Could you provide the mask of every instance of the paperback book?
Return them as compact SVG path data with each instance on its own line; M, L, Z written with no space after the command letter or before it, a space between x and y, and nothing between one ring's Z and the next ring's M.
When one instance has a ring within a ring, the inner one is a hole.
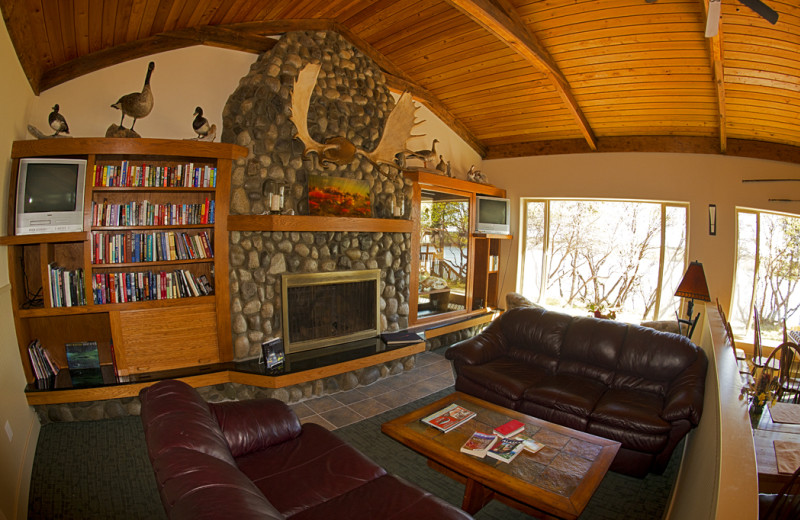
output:
M524 434L521 434L514 437L514 439L521 440L522 442L523 449L531 453L536 453L544 447L545 445Z
M508 438L500 438L487 453L487 455L506 463L511 462L523 449L523 440Z
M268 369L275 367L283 363L285 359L285 356L282 338L276 338L262 343L262 355L260 363L265 364Z
M494 445L498 438L496 435L476 431L461 447L460 451L480 458L484 457L490 448Z
M422 419L423 422L446 433L459 426L465 423L477 415L476 413L454 403L441 410Z
M95 386L104 384L100 363L98 347L96 341L87 341L83 342L67 343L65 346L67 361L73 387Z

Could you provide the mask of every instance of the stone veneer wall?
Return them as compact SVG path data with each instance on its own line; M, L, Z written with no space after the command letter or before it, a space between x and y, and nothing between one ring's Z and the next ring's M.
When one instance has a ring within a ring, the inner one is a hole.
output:
M366 181L370 188L373 217L391 217L391 206L406 208L403 218L408 218L411 198L411 182L405 180L397 168L384 165L378 168L359 155L348 165L324 167L315 153L303 158L304 143L293 137L296 130L290 119L293 84L300 70L308 63L321 63L321 70L310 104L308 116L309 133L318 143L335 136L343 136L362 149L371 150L378 144L387 117L395 104L379 68L366 56L335 32L292 32L283 36L273 49L259 57L229 99L224 109L222 140L248 147L249 155L235 162L231 185L231 214L264 214L267 209L263 197L265 181L277 181L285 186L284 213L308 215L307 183L310 174L333 176ZM396 330L407 327L411 249L410 233L318 232L230 232L230 274L232 328L235 360L242 360L259 356L261 341L282 335L280 275L284 273L308 273L381 268L381 330Z

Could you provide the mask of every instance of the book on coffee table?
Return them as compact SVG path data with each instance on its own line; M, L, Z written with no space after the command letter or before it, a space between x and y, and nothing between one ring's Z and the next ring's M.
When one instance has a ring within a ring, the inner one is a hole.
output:
M525 427L524 423L518 420L513 419L500 426L496 427L493 431L493 433L502 437L512 437L518 434L523 432Z
M497 440L499 438L495 435L476 431L461 447L460 451L481 458L485 457L486 453L494 444Z
M532 453L536 453L544 447L544 444L543 444L524 434L519 434L513 438L522 441L523 449Z
M440 430L446 433L459 426L476 416L476 413L454 403L445 408L422 419L423 422Z
M507 463L511 462L523 449L523 441L518 439L506 438L501 438L488 450L487 455L491 457Z

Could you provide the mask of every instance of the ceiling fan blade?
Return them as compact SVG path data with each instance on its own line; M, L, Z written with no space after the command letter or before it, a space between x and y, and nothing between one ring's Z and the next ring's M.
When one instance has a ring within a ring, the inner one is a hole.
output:
M774 25L778 20L779 14L760 0L738 0L738 1L751 9L769 22Z
M721 4L721 0L709 0L706 26L705 31L705 38L715 37L718 33L720 20Z

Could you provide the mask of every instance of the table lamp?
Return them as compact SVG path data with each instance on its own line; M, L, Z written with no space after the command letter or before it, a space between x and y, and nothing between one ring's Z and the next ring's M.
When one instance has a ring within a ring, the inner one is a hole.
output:
M682 325L686 323L687 329L687 337L691 338L699 317L700 312L692 319L694 300L710 301L710 296L702 264L697 261L691 262L678 287L675 296L686 298L690 299L687 305L687 319L678 318L679 326L682 332Z

